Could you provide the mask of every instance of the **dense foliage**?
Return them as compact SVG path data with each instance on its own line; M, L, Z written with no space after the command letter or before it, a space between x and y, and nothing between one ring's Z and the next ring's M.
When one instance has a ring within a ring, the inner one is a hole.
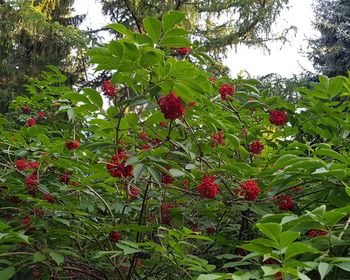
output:
M332 77L339 75L347 75L347 72L350 68L349 58L350 52L349 44L350 42L349 30L350 22L350 2L346 0L317 0L314 9L315 17L315 21L314 25L319 34L317 38L309 40L310 47L309 58L313 63L316 70L325 75Z
M130 29L141 32L144 31L143 19L148 16L155 16L159 18L165 13L170 10L176 10L188 12L188 18L183 24L192 34L196 36L207 49L217 54L221 54L225 52L227 46L231 46L239 44L265 46L266 41L275 40L286 40L286 34L289 29L285 30L279 34L273 34L272 29L273 24L280 13L288 4L289 0L272 0L268 1L254 0L248 1L244 0L234 1L229 0L193 1L178 0L158 1L130 0L126 1L122 0L100 0L103 6L102 12L110 17L112 21L124 24Z
M87 43L81 32L76 28L82 20L84 16L72 16L72 6L75 1L69 0L42 0L38 1L22 0L15 0L4 3L0 3L0 92L0 112L5 113L8 108L8 102L12 100L15 94L17 95L25 93L23 85L32 77L37 77L41 71L45 70L46 65L51 64L57 65L63 71L68 75L71 84L80 77L84 69L83 62L82 52ZM74 50L75 56L71 55Z
M114 77L100 88L85 88L80 93L63 85L66 78L54 66L27 87L30 97L17 97L11 106L16 113L16 120L1 118L0 221L0 279L154 279L349 279L350 273L348 217L350 213L349 160L349 105L350 79L345 77L328 78L323 75L311 90L301 89L298 103L292 104L257 88L263 85L257 80L234 79L222 76L214 77L205 70L213 63L198 45L191 44L186 31L178 27L185 15L179 12L168 12L160 20L154 17L143 20L146 34L134 32L119 24L108 26L124 36L102 47L91 49L88 53L97 71L111 71Z

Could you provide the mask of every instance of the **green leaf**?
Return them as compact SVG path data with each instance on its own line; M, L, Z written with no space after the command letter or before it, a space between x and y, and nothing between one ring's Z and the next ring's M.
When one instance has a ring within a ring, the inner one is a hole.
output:
M132 38L133 32L128 29L125 25L117 23L114 23L107 25L107 27L115 31L128 36Z
M133 174L135 182L136 184L138 181L145 169L145 166L144 165L140 163L141 164L137 164L133 169Z
M164 37L160 42L160 46L165 47L175 48L186 47L190 47L191 45L190 41L186 38L184 37L174 36Z
M159 185L161 185L161 175L159 171L154 169L153 167L147 167L148 170L150 174Z
M124 255L134 254L135 253L140 252L140 250L137 244L137 243L130 242L126 241L121 241L116 244L117 247L123 250Z
M147 33L152 39L154 43L157 43L160 37L161 33L161 22L155 17L148 17L143 20L143 24L145 29Z
M285 231L287 232L282 232L280 238L280 248L282 249L289 245L291 243L295 240L300 236L300 234L299 232L295 232Z
M230 134L228 134L226 135L227 139L231 142L230 143L234 148L238 148L240 145L240 141L238 137L234 135Z
M185 13L178 11L171 11L166 13L165 13L162 18L162 22L163 32L165 34L175 27L175 25L179 23L184 20L185 16Z
M185 175L186 174L182 171L178 169L170 169L169 171L173 178L174 177L180 177Z
M346 163L348 163L347 162L346 158L337 152L333 150L329 149L319 149L314 152L314 154L321 156L324 156L336 159L341 162Z
M326 275L331 271L334 266L335 265L331 264L321 262L321 263L318 264L318 270L320 274L321 279L319 280L323 280Z
M111 255L110 257L114 257L119 255L123 253L122 251L99 251L92 257L93 259L102 258L100 257Z
M100 94L96 90L89 88L84 88L83 90L87 95L90 101L95 105L100 108L102 108L103 104L103 100Z
M7 267L7 268L0 271L0 279L3 280L8 280L12 278L14 276L15 272L15 267L13 266L9 266L11 267Z
M108 108L106 113L109 118L113 118L117 116L118 115L120 111L118 107L110 107Z
M345 263L341 263L335 264L336 266L346 271L350 272L350 262L343 262Z
M146 67L152 66L157 64L161 61L162 57L161 55L155 52L147 52L141 56L140 61L141 66Z
M289 259L297 255L303 254L307 252L314 253L318 253L318 250L310 246L300 242L297 242L290 244L287 248L285 255L285 260Z
M57 264L58 265L62 264L64 261L64 256L63 256L60 254L53 251L50 251L49 254L50 256Z
M325 219L327 223L330 227L334 227L333 226L347 215L349 211L345 211L341 208L339 209L335 209L331 211L325 213Z
M201 275L196 279L199 280L216 280L227 279L225 274L208 274L206 275Z
M46 258L47 257L40 252L36 252L35 254L34 252L33 259L34 257L34 262L43 262Z
M282 227L280 224L274 223L267 223L261 224L263 223L259 223L256 225L258 229L272 240L273 240L277 243L279 242L281 233L282 231Z

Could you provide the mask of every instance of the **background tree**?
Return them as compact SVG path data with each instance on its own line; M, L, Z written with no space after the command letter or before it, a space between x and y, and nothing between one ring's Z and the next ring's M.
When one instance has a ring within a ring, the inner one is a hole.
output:
M321 73L330 77L340 75L345 75L350 68L350 30L350 2L345 0L318 0L314 8L315 18L316 20L314 24L315 28L319 31L320 35L317 39L309 39L310 49L308 56L313 63L315 68Z
M287 5L289 0L244 0L234 1L230 0L220 1L206 1L202 0L198 1L170 0L160 2L156 0L147 1L141 0L101 0L103 7L103 13L110 16L112 21L121 23L136 31L142 32L143 28L142 19L148 16L154 16L161 17L167 10L179 10L186 11L188 15L187 27L196 37L200 38L202 44L204 44L208 50L218 53L224 51L226 46L236 45L242 43L249 45L264 45L267 41L275 39L285 39L285 33L281 34L271 34L271 27L283 8Z
M18 0L13 1L0 3L0 85L1 91L0 108L0 112L6 112L9 101L16 95L24 92L23 86L30 78L38 75L47 65L51 64L59 66L61 70L67 74L71 83L84 71L81 52L87 44L81 31L76 28L83 20L83 16L72 16L72 6L75 0L64 0L60 1L52 0L30 1L22 1Z

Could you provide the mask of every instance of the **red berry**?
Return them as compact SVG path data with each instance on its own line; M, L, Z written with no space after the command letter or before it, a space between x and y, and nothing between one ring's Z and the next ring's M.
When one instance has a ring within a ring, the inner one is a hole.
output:
M31 127L35 125L36 124L36 120L32 117L30 118L29 118L26 124L27 127Z
M249 149L252 154L259 154L263 151L264 147L264 145L258 140L256 140L252 142L249 145Z
M46 114L44 111L40 111L37 113L37 117L40 118L44 118Z
M55 199L54 198L51 194L47 193L46 192L43 196L44 200L45 200L50 203L54 203Z
M77 149L80 145L79 141L77 140L72 140L74 141L68 140L66 141L66 145L65 145L68 150L73 150Z
M248 201L252 201L256 200L257 196L259 195L261 191L256 181L249 179L249 180L241 184L240 185L241 188L246 200ZM240 190L239 191L240 193Z
M161 121L159 124L162 128L166 128L167 126L167 122L165 121Z
M70 185L74 186L78 186L78 182L74 181L70 183L72 184Z
M223 135L222 131L219 130L217 134L215 133L212 134L212 140L211 145L213 148L219 146L217 145L221 145L224 146L225 144L223 137Z
M221 97L222 100L227 100L228 95L229 96L233 96L234 94L234 87L231 85L227 83L226 83L222 85L221 85L219 89L219 90Z
M139 134L139 138L143 141L148 141L148 135L145 131L141 131Z
M201 183L197 186L197 190L200 195L201 198L205 198L212 199L216 197L220 192L220 186L215 183L216 177L214 176L204 176Z
M25 159L18 159L20 160L16 160L15 163L17 169L21 171L27 169L27 167L28 167Z
M121 234L119 231L112 231L111 233L110 231L109 238L110 240L114 242L118 242L121 238L122 235Z
M328 231L326 230L322 230L312 229L308 231L307 234L308 236L312 237L323 236L328 235Z
M287 115L284 111L278 110L273 110L271 111L270 112L269 121L273 124L278 125L282 125L286 124L287 120Z
M161 208L161 215L162 223L165 224L170 225L170 209L174 208L175 206L174 204L168 203L162 203Z
M104 81L102 86L102 90L104 93L106 95L110 97L114 97L115 96L117 92L117 88L113 85L112 86L111 81L107 80L105 81Z
M40 165L38 162L30 161L29 160L27 168L28 167L34 169L38 169Z
M137 267L140 267L142 265L142 261L139 259L137 259L135 263L136 268Z
M216 230L215 226L209 226L211 227L207 227L206 230L207 234L210 235L215 235L216 234Z
M34 211L35 216L40 217L44 216L43 215L43 212L40 208L36 207L38 208L34 208L33 213Z
M112 160L106 165L107 170L108 170L112 177L117 177L119 178L124 177L128 177L132 176L133 167L131 165L125 166L126 161L128 157L127 156L124 151L120 150L119 150L117 155L112 156Z
M197 103L194 101L189 101L188 105L189 107L193 107L197 106Z
M281 272L278 272L274 274L274 277L278 280L283 280L283 276Z
M37 187L39 184L39 179L37 175L35 174L37 173L33 173L31 174L27 177L25 181L25 185L28 187Z
M133 186L132 185L129 189L129 196L131 199L135 199L139 196L140 192L139 189Z
M68 183L71 178L71 173L69 171L65 171L62 175L59 176L59 181L64 184L68 184Z
M164 114L164 118L172 120L174 120L183 116L185 112L185 108L183 104L182 99L175 94L176 93L172 91L167 95L159 98L158 101L160 108L161 112Z
M41 277L41 273L38 271L34 271L33 273L33 277L36 279L40 279Z
M291 196L287 195L278 195L274 197L278 204L280 209L286 211L290 210L294 208L294 204L291 198Z
M181 55L187 55L191 52L191 48L187 48L183 47L184 48L179 48L177 49L177 53Z
M26 217L23 219L22 219L21 223L26 226L30 226L32 222L31 223L31 218L32 217L28 216Z
M22 106L22 109L21 107L23 114L29 114L31 111L31 107L27 105L23 105L25 106Z

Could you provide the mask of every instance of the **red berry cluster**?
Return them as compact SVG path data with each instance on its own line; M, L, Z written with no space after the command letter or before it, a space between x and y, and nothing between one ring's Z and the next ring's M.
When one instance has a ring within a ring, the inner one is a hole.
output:
M183 116L185 112L185 108L184 106L181 98L177 96L175 92L171 91L168 95L161 97L158 99L158 103L160 107L161 112L164 114L164 118L172 120L174 120Z
M24 218L23 218L21 222L22 224L26 226L30 226L32 222L31 219L31 218L32 217L28 216Z
M174 208L175 206L174 204L168 203L162 203L161 208L161 215L162 223L165 224L170 225L170 209Z
M128 190L128 192L130 199L135 199L139 196L140 192L138 188L134 186L131 186Z
M273 265L274 264L278 264L278 261L272 258L269 258L267 259L262 263L267 264Z
M68 140L67 140L65 145L68 150L73 150L77 149L80 145L79 141L77 140L72 140L74 141Z
M322 230L312 229L308 231L307 234L307 235L311 237L324 236L328 235L328 231L326 230Z
M278 110L272 110L271 112L270 110L269 121L273 124L278 125L282 125L286 124L287 120L287 115L284 111Z
M36 173L35 171L28 176L26 177L25 181L25 185L29 194L35 195L38 191L39 182L39 178Z
M36 123L36 122L35 118L32 117L28 119L26 123L27 128L28 127L31 127L35 125Z
M216 227L215 226L211 226L206 228L206 233L209 235L215 235L216 233Z
M286 211L290 210L294 208L294 204L290 195L276 195L278 196L274 196L274 198L278 205L280 209Z
M177 49L177 53L181 55L186 55L190 53L191 52L191 48L190 48L182 47L184 48L179 48Z
M32 161L26 162L26 160L24 159L20 159L15 161L16 168L21 171L28 169L38 169L40 165L38 162Z
M227 100L228 96L233 96L234 94L234 87L231 85L227 83L226 83L222 85L221 85L219 89L219 92L222 100Z
M249 180L241 184L240 185L241 189L239 192L239 194L245 195L244 196L247 201L252 201L256 200L257 196L259 195L261 191L256 181L249 179Z
M166 185L171 183L175 180L172 177L165 173L162 173L162 177L161 182L162 183ZM170 167L168 166L166 166L165 169L170 170Z
M118 242L121 238L122 236L120 232L118 231L112 231L111 233L110 231L109 238L110 240L114 242Z
M39 217L43 217L44 213L43 213L42 209L41 209L37 207L38 208L34 208L33 211L35 216Z
M68 184L68 183L71 178L71 172L67 171L64 171L62 175L59 176L59 181L64 184Z
M160 146L158 145L162 144L162 140L157 138L155 139L151 139L145 131L143 131L139 133L139 138L143 141L147 143L145 144L143 144L141 148L143 150L149 150L153 147L151 146Z
M223 134L221 130L219 130L217 134L215 133L212 134L212 138L211 145L213 148L219 146L217 145L221 145L224 146L225 144Z
M167 127L167 122L166 121L162 121L159 123L160 127L165 128Z
M29 114L31 111L31 107L27 105L25 105L21 107L23 114Z
M263 151L264 147L264 145L258 140L256 140L252 142L249 145L249 149L252 154L259 154Z
M102 90L104 93L106 95L110 97L114 97L115 96L117 92L117 88L113 85L112 86L111 81L107 80L105 81L104 81L102 86Z
M40 118L44 118L46 114L44 111L40 111L37 113L37 117Z
M131 165L125 166L125 163L128 158L128 157L123 150L119 150L117 155L112 156L112 160L106 165L107 169L113 178L114 177L119 177L117 178L133 176L132 175L132 171L133 169Z
M202 182L197 186L197 190L200 195L201 198L205 198L212 199L216 197L220 192L220 188L218 184L215 183L216 177L214 176L205 176L202 180Z
M50 203L54 203L55 199L54 198L51 194L47 193L46 192L43 196L44 200Z

